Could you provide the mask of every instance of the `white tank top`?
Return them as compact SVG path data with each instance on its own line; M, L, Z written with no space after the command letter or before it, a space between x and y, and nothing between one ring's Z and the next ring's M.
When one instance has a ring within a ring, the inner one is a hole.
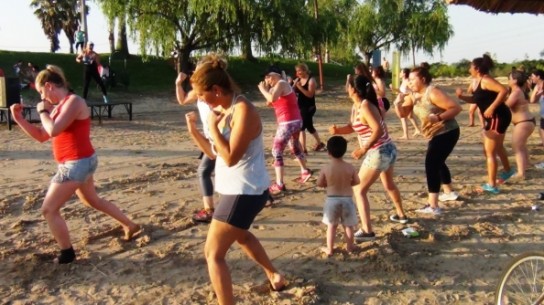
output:
M223 159L218 154L215 167L215 186L216 190L219 194L230 195L261 195L270 186L270 179L266 167L264 152L264 148L262 126L260 126L261 130L259 136L252 140L242 158L235 164L230 167L228 167ZM229 141L231 131L230 126L230 122L235 108L233 103L231 110L226 119L226 124L221 134ZM237 96L233 100L238 103Z

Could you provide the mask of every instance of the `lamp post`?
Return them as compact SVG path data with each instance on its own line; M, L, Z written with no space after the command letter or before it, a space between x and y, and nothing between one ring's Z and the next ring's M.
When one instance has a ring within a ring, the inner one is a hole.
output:
M323 75L322 61L321 50L321 45L319 41L318 40L316 47L318 68L319 72L319 90L323 92L323 84L324 86ZM314 15L316 22L316 26L318 22L318 1L314 0Z

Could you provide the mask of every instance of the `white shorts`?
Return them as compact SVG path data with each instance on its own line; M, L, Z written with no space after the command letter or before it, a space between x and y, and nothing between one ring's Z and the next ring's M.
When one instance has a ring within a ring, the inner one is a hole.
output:
M323 210L323 216L322 223L329 225L336 225L341 224L344 226L356 226L358 223L357 215L354 202L351 197L327 197Z

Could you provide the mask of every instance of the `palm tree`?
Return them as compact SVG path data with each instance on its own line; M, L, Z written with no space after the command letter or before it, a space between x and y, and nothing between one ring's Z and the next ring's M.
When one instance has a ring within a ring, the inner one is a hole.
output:
M58 36L62 28L62 22L56 8L56 1L44 0L32 0L30 6L34 9L34 14L40 21L45 34L50 41L50 51L54 53L56 51L60 48Z

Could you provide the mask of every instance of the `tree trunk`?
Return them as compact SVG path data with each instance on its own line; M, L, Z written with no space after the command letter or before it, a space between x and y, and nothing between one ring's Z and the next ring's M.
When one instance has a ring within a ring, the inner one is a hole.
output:
M178 50L177 66L177 70L178 74L181 71L187 74L192 73L193 67L190 60L190 55L192 51L193 50L189 47L185 46Z
M113 54L115 51L115 38L114 34L115 26L115 18L111 18L109 21L109 35L108 37L110 49L110 54Z
M255 62L256 60L252 53L251 38L249 35L244 35L244 37L242 37L241 48L241 52L242 52L241 56L242 58L251 62Z
M69 49L70 54L74 54L74 44L75 42L74 37L74 33L68 33L65 31L66 36L68 39L70 48Z
M415 48L412 46L411 50L412 52L413 66L416 67L415 52Z
M373 51L369 51L371 52L363 52L365 60L365 64L370 68L370 62L372 58Z
M129 54L127 37L126 24L126 20L124 15L118 17L118 32L117 41L116 45L115 50L123 55L123 56L127 57L131 54Z

